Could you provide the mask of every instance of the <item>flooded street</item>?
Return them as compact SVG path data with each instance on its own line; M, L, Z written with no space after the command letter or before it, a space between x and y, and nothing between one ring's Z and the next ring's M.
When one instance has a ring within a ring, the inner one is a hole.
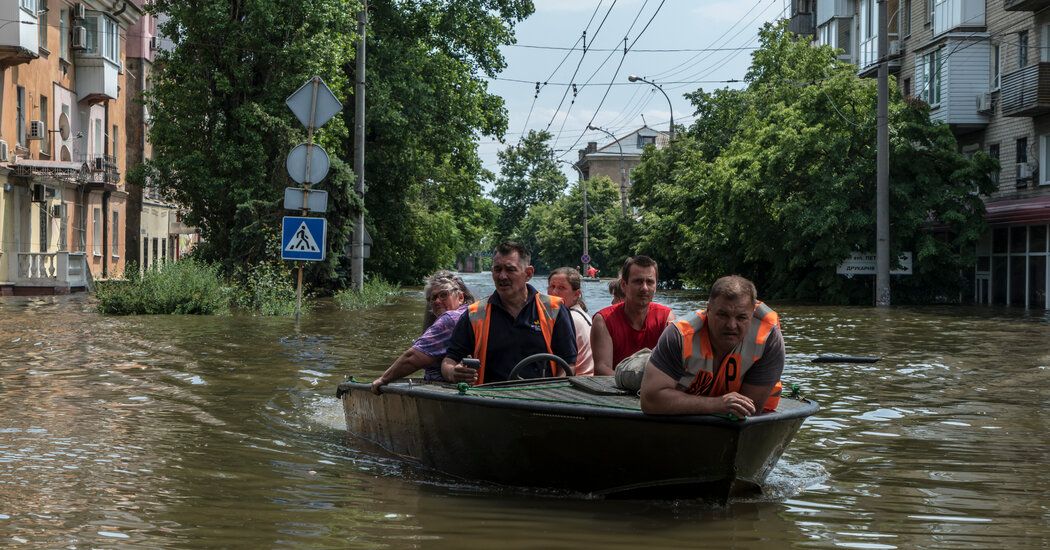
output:
M362 380L378 374L420 333L423 301L418 290L398 298L392 305L363 312L345 312L324 301L297 327L292 319L170 316L103 317L95 313L91 296L0 298L0 546L188 548L217 547L446 548L675 548L679 547L1036 548L1050 544L1050 438L1045 412L1050 403L1050 319L1041 312L981 307L861 308L771 305L781 314L789 358L784 376L823 408L804 425L769 480L764 497L717 506L693 502L611 501L464 485L363 450L347 438L336 386L352 373ZM826 352L882 356L875 364L812 364L811 358ZM684 292L659 296L680 315L699 306L699 295ZM585 284L592 312L609 303L604 282ZM467 278L479 297L492 291L487 274Z

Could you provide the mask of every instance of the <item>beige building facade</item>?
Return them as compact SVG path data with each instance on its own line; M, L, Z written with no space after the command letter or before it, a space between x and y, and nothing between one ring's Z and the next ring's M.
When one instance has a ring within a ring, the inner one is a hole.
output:
M626 207L629 203L631 183L630 174L639 163L646 146L665 147L668 142L668 134L651 128L646 125L624 136L619 137L599 147L598 142L589 142L585 149L579 150L576 165L585 180L600 176L606 176L616 184L620 192L621 203Z
M127 195L123 179L127 166L125 152L127 93L126 34L142 15L141 1L115 3L96 0L3 0L0 6L0 187L0 294L62 293L88 286L91 279L122 276L126 257Z

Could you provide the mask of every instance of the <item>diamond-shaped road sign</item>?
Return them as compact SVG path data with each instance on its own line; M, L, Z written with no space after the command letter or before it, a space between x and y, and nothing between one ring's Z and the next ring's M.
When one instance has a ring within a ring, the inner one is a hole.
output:
M322 261L325 259L327 222L325 218L317 218L284 216L282 227L282 260Z
M308 128L320 128L342 109L342 105L337 99L334 94L319 76L314 76L286 99L286 104L304 126Z

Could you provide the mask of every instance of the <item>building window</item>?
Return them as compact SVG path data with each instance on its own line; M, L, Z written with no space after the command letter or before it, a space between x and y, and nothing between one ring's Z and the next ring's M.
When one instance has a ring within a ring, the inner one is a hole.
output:
M912 82L910 78L904 78L903 81L902 92L905 97L912 97Z
M38 0L38 32L39 48L45 50L49 50L48 45L47 0Z
M161 247L161 257L164 262L168 262L167 249L167 240L165 239L160 241Z
M148 270L150 266L149 253L149 248L150 240L147 238L142 239L143 245L143 250L141 258L141 269L144 271Z
M44 253L48 251L49 230L50 221L47 202L39 203L40 214L39 212L39 252Z
M941 50L937 49L930 53L923 56L922 61L923 88L920 97L927 103L932 106L939 106L941 99Z
M648 136L638 135L638 148L643 148L647 145L655 145L656 141L656 136Z
M59 234L58 251L67 251L67 207L65 203L61 203L58 207Z
M36 14L36 8L37 0L20 0L20 7L24 10L31 13Z
M1039 137L1039 155L1040 167L1048 166L1046 162L1050 161L1050 135L1043 135ZM1050 185L1050 170L1044 169L1040 169L1038 176L1038 185Z
M934 0L926 0L925 19L925 24L929 25L933 21L934 5Z
M76 252L86 252L86 209L84 205L80 204L75 204L75 229L77 242L76 243Z
M1029 58L1028 51L1028 31L1021 31L1017 33L1018 39L1018 60L1019 68L1027 67Z
M59 17L60 37L60 48L59 53L60 59L68 60L70 59L69 50L69 28L68 26L69 10L65 9L61 9Z
M40 120L43 124L44 130L42 138L40 141L40 154L50 156L50 133L48 130L48 122L50 117L49 110L49 102L47 97L40 95Z
M101 208L93 208L93 237L92 241L93 245L93 256L102 256L102 242L101 219Z
M119 128L117 125L113 125L112 128L111 138L112 144L111 155L113 158L113 162L116 163L118 156L118 134Z
M111 255L115 258L119 258L119 213L115 211L112 214L112 224L110 229L112 238L111 239Z
M988 155L998 163L1000 158L1000 145L997 143L988 145ZM1000 179L1001 168L994 169L990 175L991 180L998 186Z
M102 120L99 118L94 120L94 133L93 154L95 158L104 155L104 148L105 144L103 140Z
M157 266L159 245L158 238L152 238L152 262L155 267Z
M906 37L910 36L911 30L911 0L904 0L903 5L903 10L901 14L901 20L903 28L903 36Z
M1039 50L1039 58L1041 62L1046 62L1050 61L1050 23L1044 23L1040 28L1040 33L1039 42L1040 46Z
M1016 158L1016 163L1028 163L1027 154L1027 137L1023 137L1016 140L1016 148L1015 152Z
M85 54L101 56L115 64L119 63L119 29L117 23L112 19L98 12L89 12L83 23L87 36Z
M17 145L25 147L26 141L26 114L25 91L25 87L19 86L16 89L16 108L17 112L16 131Z
M993 91L999 89L1001 85L1002 61L1001 54L1001 44L994 44L992 47L992 68L993 66L991 88Z

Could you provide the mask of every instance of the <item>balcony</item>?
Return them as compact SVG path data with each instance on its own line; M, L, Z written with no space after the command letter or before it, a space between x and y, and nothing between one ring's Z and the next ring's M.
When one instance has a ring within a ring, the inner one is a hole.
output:
M44 253L33 253L18 253L16 285L24 287L49 287L60 290L67 290L71 288L83 288L87 286L87 265L85 253L56 252Z
M106 58L95 55L82 55L77 55L75 64L76 70L76 93L81 102L93 103L117 99L118 91L118 84L119 66Z
M19 64L28 62L39 57L39 37L38 18L34 9L27 9L20 0L6 0L0 3L0 69ZM36 2L30 2L35 7Z
M1004 0L1003 5L1003 9L1006 11L1028 11L1033 12L1040 11L1050 6L1050 0Z
M790 17L787 30L800 36L814 37L816 33L816 18L814 13L796 13Z
M947 32L959 29L976 29L985 27L985 0L945 0L934 4L933 31L934 36L938 36Z
M1003 75L1000 91L1000 102L1003 116L1016 117L1032 117L1050 113L1050 63L1042 62Z

